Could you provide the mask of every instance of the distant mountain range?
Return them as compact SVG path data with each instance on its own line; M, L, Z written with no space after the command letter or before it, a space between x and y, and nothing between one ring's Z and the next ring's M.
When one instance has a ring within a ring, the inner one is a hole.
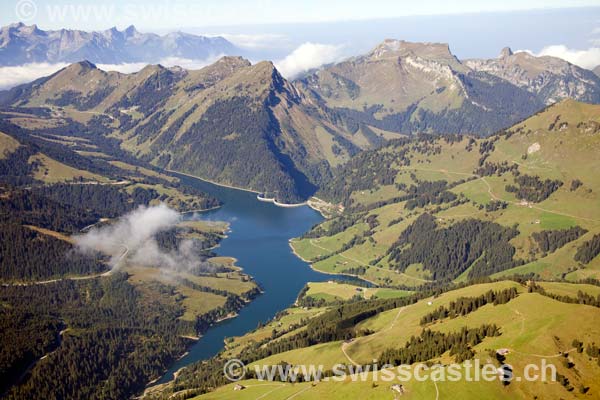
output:
M205 59L212 56L235 54L240 53L233 44L221 37L208 37L176 32L161 36L151 33L139 33L133 25L120 32L115 28L97 32L89 32L78 30L41 30L35 25L26 25L21 22L3 27L0 32L0 66L11 66L37 62L46 62L51 63L64 62L69 63L88 60L94 63L111 64L139 62L155 63L166 57L178 57L190 59Z
M145 161L160 167L203 177L222 183L252 189L287 202L293 202L307 198L342 164L360 151L380 147L386 140L417 133L469 133L485 136L515 124L560 99L571 98L599 104L600 78L589 71L552 57L536 57L506 49L498 59L461 61L451 53L447 44L386 40L367 54L320 68L295 81L287 81L268 60L253 64L243 58L228 56L198 71L152 64L133 74L103 71L87 60L74 63L54 74L0 93L0 106L16 110L47 108L64 129L84 130L119 141L120 148ZM132 27L120 34L131 37L138 35ZM28 125L27 119L21 118L18 123Z
M599 77L600 77L600 65L596 67L593 70L594 73Z
M600 78L593 72L577 66L559 58L547 56L538 57L526 52L513 53L509 47L503 49L498 58L486 60L466 60L465 64L474 70L488 73L506 80L534 94L546 104L552 104L565 99L570 98L585 102L600 103Z

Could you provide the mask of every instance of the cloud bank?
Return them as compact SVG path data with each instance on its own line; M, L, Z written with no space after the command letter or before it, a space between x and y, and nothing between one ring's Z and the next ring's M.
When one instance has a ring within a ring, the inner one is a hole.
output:
M275 63L276 67L282 75L289 79L293 79L302 73L314 68L333 62L338 61L342 58L341 50L341 46L323 44L307 42L298 47L291 53L283 59Z
M100 228L93 228L88 233L76 237L75 242L79 251L84 252L100 251L111 256L111 265L113 269L120 267L125 259L134 264L149 267L156 267L172 270L192 270L206 264L202 260L194 241L190 240L182 240L176 249L167 251L159 246L156 238L157 234L173 229L181 220L180 214L162 204L158 206L146 207L142 206L120 218L116 223Z
M39 78L50 75L69 65L68 63L31 63L18 66L14 66L0 67L0 90L8 89L24 83L27 83ZM175 57L164 58L153 64L157 63L167 67L179 66L190 70L203 68L219 59L224 54L220 54L204 59L190 59ZM96 64L97 67L106 71L115 71L123 73L133 73L140 70L150 63L141 62L139 63L107 64Z
M50 75L68 65L63 63L54 64L48 63L32 63L18 66L14 66L0 67L0 89L8 89L23 83L29 82L41 77Z
M206 36L219 36L224 38L232 43L237 47L249 50L253 50L277 48L285 48L290 46L290 40L287 36L280 34L272 34L268 33L262 34L228 34L224 33L222 34L206 34Z
M543 48L539 53L535 54L537 56L551 56L561 58L571 63L587 69L592 69L600 64L600 47L592 47L585 50L580 50L570 49L563 45L551 45Z

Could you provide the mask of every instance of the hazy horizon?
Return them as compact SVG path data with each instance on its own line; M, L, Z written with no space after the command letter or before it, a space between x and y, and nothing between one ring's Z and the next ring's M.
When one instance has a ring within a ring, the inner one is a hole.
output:
M346 21L225 25L219 26L187 26L182 23L176 30L199 35L222 36L238 47L236 54L246 57L252 61L271 60L279 66L287 65L288 71L283 68L284 75L290 77L308 69L365 53L387 38L419 42L439 42L448 43L453 54L460 59L497 57L503 47L511 47L514 51L525 50L537 55L552 55L589 69L600 64L600 7L589 7L553 8L462 13L395 17ZM52 73L61 68L64 64L41 64L0 68L0 90ZM223 54L216 54L207 59L183 59L175 57L160 61L167 66L180 65L189 69L197 69L214 61ZM141 69L145 63L110 65L104 67L124 72L131 72ZM29 25L35 23L42 29L56 29L51 26L45 26L38 3L36 15L29 21L23 21ZM146 29L143 23L133 23L140 32L165 34L175 29ZM5 26L16 21L6 19L13 16L16 10L10 10L0 18ZM115 24L120 29L127 27L110 20L100 30L108 29ZM83 30L96 30L89 26L77 26ZM577 20L577 25L563 22ZM8 8L9 4L4 3L0 8ZM145 60L149 63L155 63L159 60Z

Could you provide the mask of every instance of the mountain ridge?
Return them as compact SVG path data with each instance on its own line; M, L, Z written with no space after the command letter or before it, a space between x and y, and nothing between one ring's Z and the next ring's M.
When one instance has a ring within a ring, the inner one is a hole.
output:
M88 61L71 64L49 77L14 88L1 96L3 105L13 107L48 107L68 118L78 119L88 125L92 124L121 141L121 146L134 155L158 166L204 177L221 183L248 188L277 197L282 202L304 200L313 193L317 184L333 165L343 162L359 150L371 146L361 135L354 135L335 123L335 117L311 101L291 83L282 77L271 62L264 61L253 64L240 57L227 56L200 70L189 70L150 65L136 73L104 72ZM207 148L215 150L206 153Z
M475 59L465 60L465 64L475 70L485 72L506 80L537 95L546 104L551 104L567 98L571 98L581 101L593 103L600 103L600 78L588 70L577 66L557 57L545 56L536 56L524 51L514 52L507 46L502 51L499 57L495 59Z
M443 43L415 43L387 38L369 53L317 69L304 78L294 81L286 80L269 60L253 64L242 57L226 56L206 67L197 70L149 65L135 73L127 74L99 69L93 62L81 61L70 65L50 76L0 93L0 103L6 107L49 108L67 120L74 120L119 141L122 149L145 161L161 167L203 177L224 184L247 188L275 197L281 202L296 202L308 198L324 180L329 179L333 168L345 163L360 151L379 147L387 140L400 138L405 134L423 133L488 135L521 121L545 107L539 96L504 79L483 71L476 71L453 55L448 45ZM505 47L500 57L508 58L520 55Z
M492 75L472 70L451 53L448 44L436 43L416 43L399 40L387 39L368 53L334 64L325 66L296 81L301 88L355 122L403 133L427 132L446 133L470 133L489 134L533 113L544 105L528 92Z
M224 54L240 53L238 49L223 37L210 37L194 35L181 32L173 32L162 36L152 33L141 33L132 25L121 31L114 27L103 31L61 30L41 30L35 25L26 25L20 22L2 27L0 31L0 66L12 66L30 63L40 63L77 62L84 59L100 64L115 64L141 62L155 63L165 58L174 57L199 60Z

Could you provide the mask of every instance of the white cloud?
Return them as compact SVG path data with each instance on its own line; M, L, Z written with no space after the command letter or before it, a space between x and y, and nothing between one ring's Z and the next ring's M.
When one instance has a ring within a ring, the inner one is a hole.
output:
M75 238L78 250L83 252L100 251L111 256L111 264L113 268L118 268L125 257L128 261L138 265L163 268L165 270L189 270L200 267L208 269L213 268L203 261L196 242L189 240L182 240L176 249L168 251L161 249L156 239L158 233L175 228L181 220L181 215L163 204L158 206L148 207L142 206L120 218L116 223L98 228L93 228L88 232Z
M208 34L205 36L220 36L231 42L236 46L244 49L255 50L278 48L290 48L290 40L286 35L278 34Z
M200 69L215 62L226 54L219 54L206 58L208 59L189 59L177 57L168 57L160 60L158 63L166 67L170 67L177 66L181 67L185 69L192 70Z
M23 83L29 82L41 77L50 75L59 70L67 65L62 63L58 64L42 63L32 63L30 64L26 64L19 66L0 67L0 89L7 89Z
M224 56L224 54L219 54L202 60L198 59L190 59L178 57L169 57L161 59L156 63L168 67L178 66L190 70L200 69L215 62L220 58ZM132 73L137 72L149 64L144 62L138 63L108 64L96 64L97 67L106 71L115 71L123 73Z
M0 89L8 89L17 85L30 82L39 78L50 75L65 67L70 64L64 63L31 63L18 66L12 66L0 67ZM159 60L158 63L166 67L179 66L183 68L192 70L202 68L218 60L224 54L219 54L203 60L198 60L175 57L170 57ZM104 64L96 64L97 67L106 71L115 71L127 74L137 72L149 64L141 61L140 63Z
M549 56L558 57L584 68L591 69L599 65L600 65L600 47L592 47L586 50L582 50L570 49L563 45L551 45L553 46L548 46L542 49L539 53L535 54L537 56Z
M124 63L122 64L96 64L97 67L105 71L114 71L127 74L137 72L149 64L145 63Z
M167 230L175 226L180 221L180 215L163 204L153 207L141 207L125 215L114 224L98 228L94 228L85 234L75 238L78 248L83 251L89 251L94 250L109 254L113 257L113 262L119 260L125 249L129 254L127 256L136 256L139 249L145 247L146 243L152 240L157 233Z
M307 42L301 45L283 59L275 63L276 67L280 71L282 75L289 79L293 78L304 72L322 65L338 61L342 58L341 50L341 46L323 44Z

